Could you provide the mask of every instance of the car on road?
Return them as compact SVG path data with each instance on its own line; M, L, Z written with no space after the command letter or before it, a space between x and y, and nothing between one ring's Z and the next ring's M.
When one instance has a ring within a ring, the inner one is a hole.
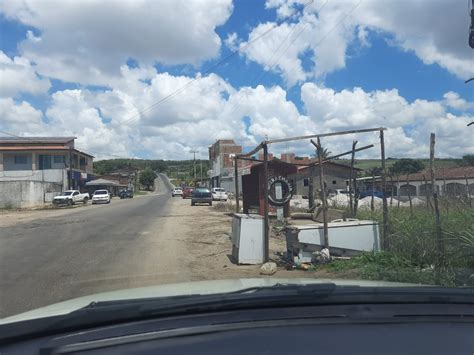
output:
M190 198L191 198L194 191L194 188L190 187L184 187L183 190L182 197L183 199Z
M212 195L211 191L207 188L205 188L199 187L201 188L196 188L193 193L191 199L191 206L193 206L197 204L209 204L209 206L212 206Z
M215 201L227 201L228 197L228 195L225 189L223 188L218 187L214 187L213 189L212 187L212 199Z
M111 201L111 195L108 190L103 189L101 190L96 190L93 195L92 198L92 204L101 203L110 203Z
M72 205L78 202L83 202L81 203L87 204L88 201L90 197L88 193L80 193L80 191L76 190L66 190L59 195L54 197L52 201L54 205Z
M133 191L129 189L123 189L125 190L121 190L118 195L119 195L120 199L131 198L135 197L134 196Z
M181 187L175 187L172 192L172 197L178 196L182 196L183 195L183 191Z

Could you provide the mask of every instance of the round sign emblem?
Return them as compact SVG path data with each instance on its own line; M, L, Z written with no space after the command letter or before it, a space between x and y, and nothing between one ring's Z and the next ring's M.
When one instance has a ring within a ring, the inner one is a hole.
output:
M275 206L282 206L289 202L293 194L294 190L292 185L285 176L274 176L269 178L268 183L268 187L269 193L268 195L269 203Z

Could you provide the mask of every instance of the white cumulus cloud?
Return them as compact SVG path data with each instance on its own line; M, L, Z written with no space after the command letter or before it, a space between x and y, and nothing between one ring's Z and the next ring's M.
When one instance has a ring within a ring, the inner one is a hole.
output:
M219 53L221 39L215 31L216 27L226 22L233 9L231 0L200 1L196 0L162 1L112 1L108 0L74 1L69 0L53 1L24 0L0 2L0 10L5 16L37 29L40 33L29 32L27 39L22 42L19 47L22 54L36 63L38 72L43 75L71 82L86 84L109 85L112 80L120 75L120 66L130 58L145 64L157 62L173 65L187 63L198 64L204 60L216 57Z

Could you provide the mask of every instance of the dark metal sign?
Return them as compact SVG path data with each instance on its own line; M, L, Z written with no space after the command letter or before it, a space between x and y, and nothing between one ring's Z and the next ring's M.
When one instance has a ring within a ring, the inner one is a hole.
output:
M291 182L284 176L279 175L277 176L273 176L268 179L268 189L269 193L268 195L269 203L275 206L283 206L289 202L294 192L294 188ZM281 197L277 195L278 186L282 187L281 188Z

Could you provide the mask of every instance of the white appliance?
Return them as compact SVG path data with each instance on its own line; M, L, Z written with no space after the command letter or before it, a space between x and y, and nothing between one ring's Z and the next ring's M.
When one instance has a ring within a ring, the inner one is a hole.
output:
M239 264L262 264L264 261L264 221L263 216L258 215L234 214L232 222L232 233L231 237L232 243L232 258Z
M379 230L378 222L367 220L356 220L342 221L328 222L328 236L330 255L353 256L361 254L364 251L380 251ZM311 262L314 251L320 251L324 245L324 231L322 222L308 225L288 225L285 230L288 256L293 259L303 262Z

